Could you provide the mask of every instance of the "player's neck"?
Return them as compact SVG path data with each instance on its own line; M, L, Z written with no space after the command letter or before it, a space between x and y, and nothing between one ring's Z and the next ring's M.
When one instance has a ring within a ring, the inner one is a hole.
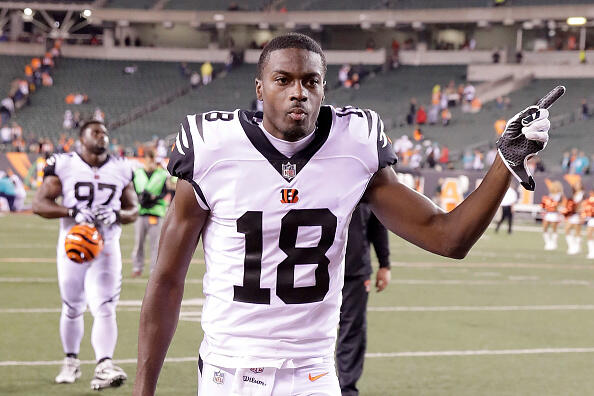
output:
M98 167L104 164L107 159L109 153L105 152L100 154L96 154L89 151L83 147L81 151L81 157L86 163L92 167Z
M288 132L282 131L278 129L264 116L264 118L262 121L262 125L267 132L274 137L278 139L290 142L295 142L300 140L312 134L316 130L316 125L314 124L310 132L297 133L292 131Z

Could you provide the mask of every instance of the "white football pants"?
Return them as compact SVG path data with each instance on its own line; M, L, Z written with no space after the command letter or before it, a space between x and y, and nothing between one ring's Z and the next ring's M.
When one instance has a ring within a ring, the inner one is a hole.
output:
M65 354L72 353L78 354L84 331L84 325L83 314L88 306L94 318L91 337L96 360L113 356L117 340L116 306L119 299L122 279L122 266L119 240L106 241L105 245L98 257L88 263L78 264L68 259L64 249L64 241L60 237L57 250L57 264L59 288L63 304L60 321L60 332L63 348Z
M199 365L198 380L198 396L329 396L340 396L341 392L333 358L327 358L322 363L296 368L224 368L204 363Z

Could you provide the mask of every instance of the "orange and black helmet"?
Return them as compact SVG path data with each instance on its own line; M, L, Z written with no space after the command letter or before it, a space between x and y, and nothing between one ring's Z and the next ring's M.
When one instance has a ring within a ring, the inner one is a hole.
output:
M103 248L103 238L94 225L84 224L77 224L70 229L65 239L65 250L68 258L73 261L80 264L90 261L97 257Z

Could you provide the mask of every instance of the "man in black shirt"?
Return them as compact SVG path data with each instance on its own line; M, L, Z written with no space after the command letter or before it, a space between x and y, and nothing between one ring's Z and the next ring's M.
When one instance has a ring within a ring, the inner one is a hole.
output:
M387 229L382 225L372 213L368 205L361 203L355 208L349 228L345 262L345 279L337 345L337 365L342 396L351 396L358 395L356 384L362 373L366 343L366 310L372 270L370 256L370 242L373 243L379 263L379 267L376 278L376 287L378 292L383 290L388 284L390 280L389 246Z

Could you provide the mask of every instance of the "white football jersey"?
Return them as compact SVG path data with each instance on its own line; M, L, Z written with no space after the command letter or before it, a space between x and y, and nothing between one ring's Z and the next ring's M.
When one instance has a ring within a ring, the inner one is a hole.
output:
M194 187L199 204L211 210L202 234L206 267L203 288L206 299L201 317L205 336L200 353L205 361L216 361L208 356L242 357L234 362L288 359L292 361L333 355L341 301L347 232L352 212L364 193L372 176L381 168L396 163L396 157L376 112L349 107L338 109L324 105L320 112L315 136L305 148L288 158L275 149L258 125L263 114L240 110L190 115L183 121L167 166L171 174L190 182ZM233 363L236 368L244 363Z
M78 153L67 153L65 154L56 154L48 158L44 172L44 176L56 175L60 180L62 185L62 205L68 207L88 207L93 208L101 205L108 206L114 210L121 210L121 197L123 189L132 181L133 171L130 162L125 159L109 156L105 163L99 167L92 167L83 160ZM99 229L105 242L119 238L121 233L121 227L119 223L115 223L108 227L101 225ZM60 241L64 239L65 235L75 223L74 218L64 217L60 219Z

